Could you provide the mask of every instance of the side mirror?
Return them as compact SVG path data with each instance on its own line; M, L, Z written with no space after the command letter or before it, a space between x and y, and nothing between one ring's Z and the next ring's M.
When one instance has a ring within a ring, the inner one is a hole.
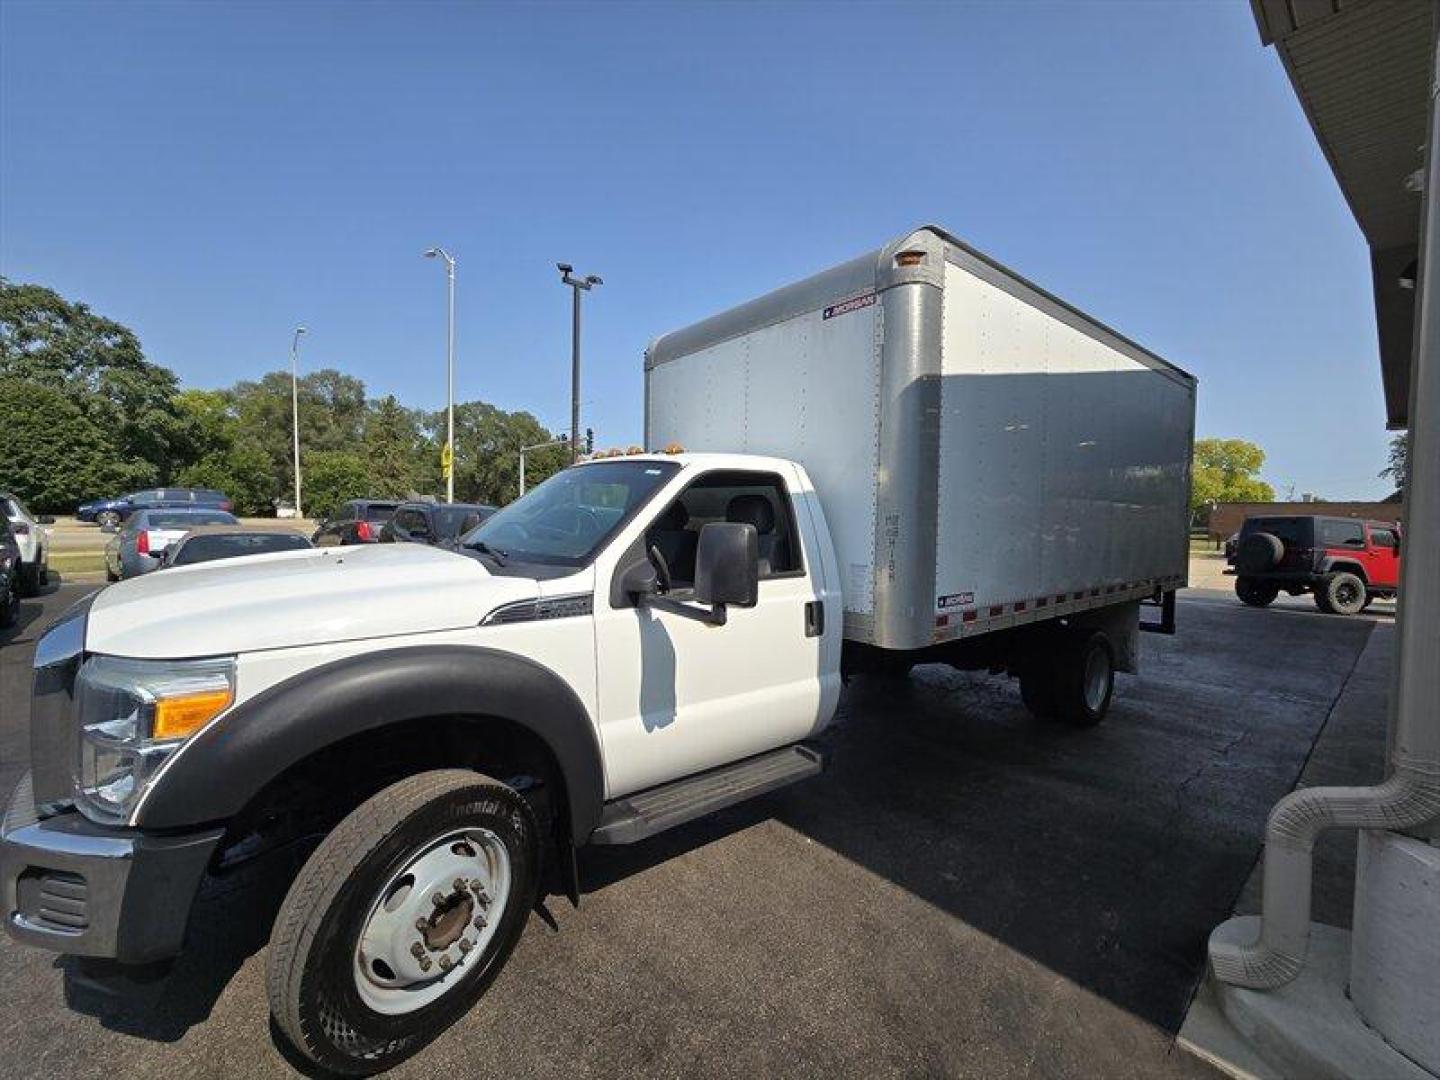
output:
M758 601L758 533L752 524L712 522L703 526L700 533L696 560L695 597L700 603L714 605L733 604L742 607L753 607Z
M620 588L624 595L637 600L654 595L658 592L658 580L655 568L647 558L636 562L626 569L621 577Z

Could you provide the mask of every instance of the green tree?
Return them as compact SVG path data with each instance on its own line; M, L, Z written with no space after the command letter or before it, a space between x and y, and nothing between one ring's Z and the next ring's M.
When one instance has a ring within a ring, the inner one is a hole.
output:
M420 414L402 407L392 394L369 404L364 436L365 448L375 495L379 497L402 499L433 489L435 470L427 470L425 463L433 449L422 430Z
M345 501L371 495L371 477L367 461L360 453L343 451L318 450L311 452L302 451L303 487L304 507L310 517L317 518L331 515Z
M180 486L210 488L221 491L230 496L237 514L248 516L270 516L274 514L277 494L269 459L258 445L250 441L240 441L183 468L176 477Z
M1408 433L1402 431L1392 435L1388 446L1386 467L1379 472L1379 477L1390 479L1402 494L1407 490L1409 477L1408 458L1409 443Z
M304 375L298 381L300 443L303 456L313 451L358 453L361 449L366 412L364 382L329 368ZM239 433L267 455L276 492L293 491L292 399L290 373L278 371L267 373L259 381L241 381L228 392Z
M522 447L540 444L555 438L528 412L507 412L481 400L456 404L456 500L504 505L518 496L519 452ZM557 447L527 455L527 486L533 486L563 466L568 459L564 447ZM430 415L428 426L432 433L433 458L438 463L445 425L445 413Z
M1265 461L1264 451L1253 443L1239 439L1206 438L1195 441L1192 474L1191 509L1193 514L1204 516L1213 502L1264 502L1274 500L1273 487L1256 476Z
M184 448L173 399L178 385L174 373L146 360L136 335L123 325L94 313L84 304L67 301L52 290L33 284L16 284L0 279L0 378L16 379L62 392L69 397L92 423L104 429L118 459L121 473L146 477L141 482L164 481L179 461Z
M69 512L84 499L145 486L155 481L155 470L146 463L123 457L117 450L108 431L94 421L68 393L52 385L16 378L0 378L0 441L4 441L0 459L0 487L14 492L34 510Z

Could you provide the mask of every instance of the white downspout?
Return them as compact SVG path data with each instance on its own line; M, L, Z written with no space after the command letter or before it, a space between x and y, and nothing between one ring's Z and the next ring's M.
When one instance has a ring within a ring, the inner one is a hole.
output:
M1276 804L1267 822L1261 928L1256 942L1242 946L1212 934L1208 952L1215 977L1226 984L1259 989L1273 989L1294 979L1305 963L1310 929L1313 844L1322 831L1332 828L1414 829L1440 819L1440 118L1436 108L1440 61L1438 56L1432 79L1416 324L1409 406L1409 475L1402 546L1402 582L1397 620L1398 651L1389 776L1379 787L1313 788L1293 792Z

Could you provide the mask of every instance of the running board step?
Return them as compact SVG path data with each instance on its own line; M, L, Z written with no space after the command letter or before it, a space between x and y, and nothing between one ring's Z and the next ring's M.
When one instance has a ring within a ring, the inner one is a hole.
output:
M796 744L606 803L600 824L589 839L593 844L618 845L634 843L697 818L818 774L824 768L824 757L815 747Z

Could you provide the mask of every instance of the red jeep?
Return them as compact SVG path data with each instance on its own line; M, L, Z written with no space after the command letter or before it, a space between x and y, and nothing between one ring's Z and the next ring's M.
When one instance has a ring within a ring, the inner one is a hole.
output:
M1265 608L1283 590L1292 595L1313 592L1317 608L1326 613L1353 615L1363 611L1375 597L1394 597L1399 586L1401 533L1399 524L1348 518L1304 515L1248 518L1242 528L1234 554L1228 561L1235 567L1237 596L1248 605Z

